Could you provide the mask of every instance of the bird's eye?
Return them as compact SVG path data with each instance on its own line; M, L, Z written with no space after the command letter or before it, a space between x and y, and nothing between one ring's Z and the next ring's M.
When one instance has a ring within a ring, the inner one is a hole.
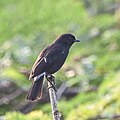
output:
M71 39L71 37L68 38Z

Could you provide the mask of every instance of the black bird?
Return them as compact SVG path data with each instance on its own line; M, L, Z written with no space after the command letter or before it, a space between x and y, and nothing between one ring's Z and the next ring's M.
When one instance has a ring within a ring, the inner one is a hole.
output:
M44 49L43 50L39 55L33 66L30 74L29 79L33 79L32 81L32 85L27 95L27 99L33 101L41 98L42 96L42 89L44 76L48 74L53 74L59 70L61 68L65 61L69 52L69 50L71 46L74 42L81 42L78 40L76 40L74 35L70 34L62 34L61 36L56 39L53 43Z

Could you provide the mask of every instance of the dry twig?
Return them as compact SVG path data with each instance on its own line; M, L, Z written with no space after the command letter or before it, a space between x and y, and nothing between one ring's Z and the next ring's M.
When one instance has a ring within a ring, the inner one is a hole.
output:
M60 114L58 110L57 101L56 96L56 92L53 86L51 86L54 85L54 77L52 76L48 76L46 77L48 81L48 86L50 99L52 111L53 120L60 120ZM52 83L52 85L50 84ZM50 81L51 81L51 82L50 83Z

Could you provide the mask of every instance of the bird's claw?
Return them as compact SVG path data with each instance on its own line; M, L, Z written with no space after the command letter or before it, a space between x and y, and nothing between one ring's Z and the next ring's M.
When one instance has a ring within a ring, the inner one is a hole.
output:
M47 74L46 77L47 81L52 85L46 89L48 89L53 88L57 93L57 90L55 82L55 77L53 75L49 74Z

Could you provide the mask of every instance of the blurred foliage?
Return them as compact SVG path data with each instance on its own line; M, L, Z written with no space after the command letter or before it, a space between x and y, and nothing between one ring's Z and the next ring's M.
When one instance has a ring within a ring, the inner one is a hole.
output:
M6 113L6 119L9 120L51 120L48 116L41 111L35 111L31 112L29 114L25 115L24 115L18 112L13 112L12 114L10 113Z
M27 81L29 72L34 61L39 53L42 49L53 41L56 37L62 33L71 33L75 34L77 38L81 40L81 44L76 44L71 48L69 56L66 62L60 71L56 75L55 73L57 84L58 86L65 82L67 83L68 87L79 87L80 93L68 100L66 97L62 97L59 102L59 106L62 117L66 120L85 120L96 119L96 120L100 117L106 119L106 120L114 118L115 115L120 115L120 71L120 16L119 1L109 0L105 1L103 0L99 1L95 0L68 0L64 1L64 0L59 1L53 0L48 1L37 0L31 1L33 0L0 0L0 45L1 43L0 52L0 77L1 85L6 85L5 81L10 81L14 82L17 86L25 90L27 90L30 85L29 81ZM15 103L20 104L24 101L23 98L20 98L19 102L13 102L11 106L3 105L0 109L0 114L5 116L7 120L37 120L39 119L44 120L48 120L53 117L49 114L51 113L50 103L42 104L38 105L35 111L31 112L26 115L16 112L8 111ZM4 94L5 93L1 93L0 95L1 99Z
M82 120L83 119L95 118L93 117L99 115L100 115L104 117L108 116L108 119L111 119L113 117L113 113L115 114L119 114L120 112L120 91L119 93L120 86L119 88L120 84L120 79L119 81L120 75L120 70L117 74L111 73L110 75L106 77L102 84L100 85L99 90L100 91L97 91L93 98L87 99L90 101L84 100L87 102L82 102L81 104L82 97L81 100L77 103L76 101L75 104L79 104L78 105L75 110L71 110L67 118L67 120L73 120L78 119L78 118ZM81 98L81 95L80 96ZM76 113L78 114L75 114Z

